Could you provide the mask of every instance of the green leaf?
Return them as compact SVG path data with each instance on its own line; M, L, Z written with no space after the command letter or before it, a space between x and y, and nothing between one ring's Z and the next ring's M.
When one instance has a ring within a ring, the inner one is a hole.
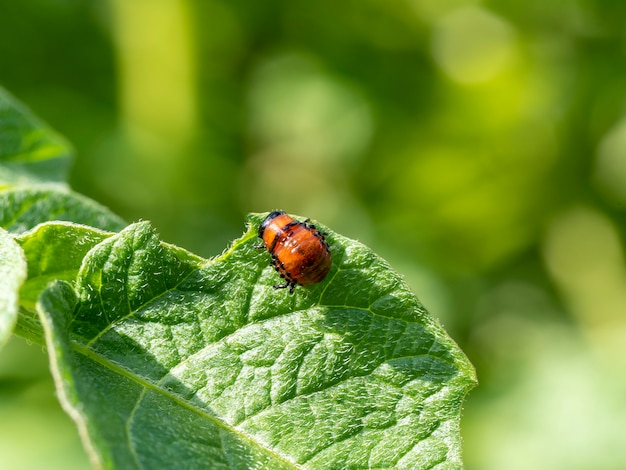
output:
M96 465L108 468L267 468L461 468L459 422L462 399L475 384L475 371L465 356L425 310L396 273L366 247L326 229L333 258L332 271L322 283L290 292L271 288L279 281L266 252L255 249L257 228L264 215L252 215L248 232L221 256L207 262L180 249L160 242L148 223L135 224L95 246L86 256L74 286L60 281L42 293L39 306L57 387L65 408L78 424L86 447Z
M68 190L59 185L41 185L28 187L17 187L0 192L0 226L13 233L22 233L41 223L53 220L63 220L91 226L108 231L120 231L126 224L122 219L101 205L83 196Z
M26 263L22 250L8 233L4 230L0 228L0 348L4 345L12 332L15 324L18 312L18 292L22 284L26 277Z
M34 229L16 238L24 253L28 269L28 277L21 289L19 302L21 308L15 333L35 343L44 344L44 334L36 310L36 303L40 294L52 281L59 280L74 281L78 273L86 254L96 245L113 234L94 229L95 228L64 222L49 222L38 226Z
M0 86L0 187L35 182L65 182L71 159L71 150L67 142L43 123Z

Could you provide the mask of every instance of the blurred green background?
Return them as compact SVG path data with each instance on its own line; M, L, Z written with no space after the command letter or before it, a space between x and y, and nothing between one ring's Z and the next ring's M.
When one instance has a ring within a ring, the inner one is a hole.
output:
M243 232L245 213L279 208L315 219L350 237L360 239L392 263L475 364L481 385L467 397L462 423L466 467L471 470L529 469L626 469L626 267L623 254L626 229L626 2L591 0L552 1L390 0L327 1L163 0L70 1L66 0L0 0L0 82L75 145L77 157L71 178L72 187L110 207L128 220L151 219L164 239L210 258ZM14 338L0 356L0 467L15 469L85 468L87 463L75 429L56 402L43 351Z

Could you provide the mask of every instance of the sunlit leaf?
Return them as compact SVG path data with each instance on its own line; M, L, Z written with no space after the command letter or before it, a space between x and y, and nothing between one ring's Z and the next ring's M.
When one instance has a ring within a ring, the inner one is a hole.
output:
M54 220L60 220L78 223L110 231L118 231L126 225L122 219L101 205L90 199L57 185L42 185L40 186L16 187L0 192L0 226L13 233L22 233L41 223Z
M65 222L49 222L40 225L28 232L15 238L24 252L28 269L28 277L21 289L19 302L21 308L15 333L35 343L43 344L44 340L42 328L35 307L38 297L48 284L56 280L63 280L72 281L76 278L84 257L89 250L112 234L89 227Z
M71 148L67 142L38 119L24 106L12 97L7 91L0 86L0 187L26 183L41 182L62 182L66 180L68 168L71 161Z
M294 294L271 287L279 281L266 253L257 249L256 230L263 215L253 215L248 232L220 257L207 262L181 249L161 243L148 223L135 224L96 245L86 256L74 285L60 281L43 293L39 305L58 390L67 411L76 420L93 462L107 468L460 468L459 414L463 397L475 383L474 369L462 352L427 313L397 274L365 246L327 230L334 264L326 280L310 287L298 287Z
M18 310L18 292L22 283L26 277L26 264L23 252L10 235L4 230L0 228L0 347L2 347L12 332L17 318Z

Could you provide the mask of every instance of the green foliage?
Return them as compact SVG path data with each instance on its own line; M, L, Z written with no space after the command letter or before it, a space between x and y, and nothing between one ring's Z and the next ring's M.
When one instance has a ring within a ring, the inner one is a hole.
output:
M249 215L247 232L220 256L209 261L161 241L147 221L127 226L107 209L60 186L40 186L41 180L54 180L64 172L66 148L57 144L53 134L5 96L3 112L9 122L20 123L10 127L1 175L9 175L0 198L0 234L0 342L7 337L18 315L16 334L41 344L45 341L61 403L76 423L93 465L101 468L461 468L459 424L461 403L475 383L475 370L458 347L429 315L392 267L363 245L325 228L333 257L332 271L324 281L308 288L298 287L293 295L273 288L278 280L265 252L257 250L256 232L264 214ZM31 132L38 136L37 144L23 144ZM25 161L17 176L13 163ZM30 165L33 154L44 164Z
M25 187L16 187L0 192L0 225L10 232L15 233L22 233L45 221L60 220L69 221L95 227L104 230L116 231L126 226L122 219L97 203L87 198L58 185L29 185Z
M55 280L65 280L70 282L75 279L84 257L92 248L111 234L87 226L73 224L65 222L49 222L37 226L36 228L16 238L25 253L28 270L28 277L20 291L20 305L22 313L18 320L16 333L29 340L38 343L43 343L43 333L36 310L36 303L41 292L48 284Z
M208 259L241 235L245 213L279 208L317 218L343 235L358 239L389 261L470 357L482 379L463 406L464 462L468 470L626 469L626 447L620 430L626 418L626 375L614 372L626 369L626 262L626 100L624 46L625 1L530 2L453 0L364 1L352 2L185 0L178 2L0 1L0 81L70 141L79 156L70 171L72 189L112 208L127 220L149 219L162 238ZM84 470L86 457L70 418L61 423L45 419L60 412L46 368L45 348L13 337L0 354L0 466L15 469ZM21 304L16 333L31 338L42 331L37 311L30 305L32 326Z
M308 289L299 288L294 296L271 288L277 279L264 254L254 249L259 216L252 216L248 232L222 256L207 263L179 249L161 244L148 223L135 224L98 245L86 256L73 290L66 282L55 285L43 293L41 308L50 343L54 344L55 370L62 383L65 403L84 425L97 458L105 467L136 468L194 467L194 462L211 460L216 468L283 468L305 463L309 468L430 467L443 463L460 465L458 434L458 406L473 381L473 370L459 350L427 315L399 277L365 247L331 232L330 241L335 262L328 281ZM131 445L118 445L119 436L126 436ZM168 452L155 454L152 450L170 447Z
M66 141L49 129L38 119L34 116L21 104L0 87L0 125L2 130L0 134L0 187L24 183L47 182L65 182L71 159L71 150Z
M17 318L18 310L18 292L21 285L26 277L26 263L23 252L9 234L0 227L0 347L4 345L12 331Z

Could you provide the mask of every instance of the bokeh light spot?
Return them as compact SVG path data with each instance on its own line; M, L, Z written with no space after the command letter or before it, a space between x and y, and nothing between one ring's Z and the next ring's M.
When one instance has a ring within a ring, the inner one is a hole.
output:
M271 59L259 66L252 81L250 94L251 130L261 145L280 149L295 160L313 159L336 163L357 158L367 146L372 133L373 123L368 103L357 91L339 79L323 71L314 61L301 56L288 54Z
M564 294L578 320L585 326L608 326L622 323L626 305L626 269L624 265L623 249L616 228L606 216L596 210L586 207L577 207L558 216L550 225L543 247L544 257L548 270Z
M418 17L427 21L435 20L453 10L463 6L472 5L478 3L478 0L408 0L410 6L415 12Z
M626 118L622 118L604 137L600 142L595 162L594 180L600 191L609 199L613 202L621 205L626 204Z
M437 21L434 26L431 51L435 61L448 76L458 82L467 84L484 82L494 77L507 68L512 61L515 51L514 31L512 27L503 19L479 7L470 6L457 9L446 15Z

